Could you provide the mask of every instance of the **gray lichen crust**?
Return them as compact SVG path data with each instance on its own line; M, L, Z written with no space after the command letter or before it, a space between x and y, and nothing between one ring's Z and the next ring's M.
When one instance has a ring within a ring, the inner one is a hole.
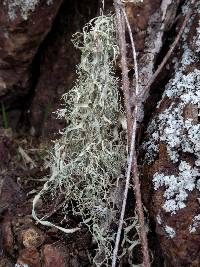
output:
M174 238L176 235L176 231L171 227L167 225L165 226L165 230L167 234L169 237L170 238Z
M27 20L30 13L34 11L37 5L39 4L40 0L4 0L4 5L7 5L8 7L8 15L10 20L14 20L16 18L17 14L17 12L20 12L21 17L25 20ZM54 0L48 0L46 1L47 5L53 4L52 3L52 1Z

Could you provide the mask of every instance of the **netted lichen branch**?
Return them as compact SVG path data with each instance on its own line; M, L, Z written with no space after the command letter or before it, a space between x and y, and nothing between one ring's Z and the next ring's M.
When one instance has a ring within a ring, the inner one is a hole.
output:
M112 254L112 243L114 240L115 232L112 227L112 223L117 223L121 206L120 201L123 194L124 177L123 173L125 169L127 155L125 134L122 129L119 122L119 118L123 112L121 105L118 82L114 72L114 64L118 54L116 35L115 16L100 16L87 24L84 28L82 33L78 33L73 36L73 42L76 48L80 49L81 53L81 61L77 69L78 78L74 87L67 93L63 95L64 104L62 109L57 112L59 118L64 118L67 126L63 129L60 140L56 141L51 156L49 166L51 170L51 176L40 195L48 193L55 197L63 192L65 197L64 210L66 216L69 211L82 218L82 222L88 226L97 244L97 251L94 261L96 265L107 264L111 260Z

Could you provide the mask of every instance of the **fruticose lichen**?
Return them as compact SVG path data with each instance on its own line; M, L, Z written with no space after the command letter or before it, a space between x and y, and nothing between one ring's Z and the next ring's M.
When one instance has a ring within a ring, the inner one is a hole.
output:
M175 173L164 171L159 171L154 174L153 179L154 189L165 188L164 194L165 202L163 206L164 211L174 214L179 210L187 206L188 193L196 189L199 190L200 162L200 126L198 116L198 112L200 100L200 70L197 68L198 64L198 53L200 48L199 35L199 27L193 40L196 50L190 48L186 41L192 21L190 18L190 26L186 28L182 38L183 46L183 53L180 62L176 62L175 67L176 71L174 77L170 80L165 89L162 99L159 103L157 108L163 110L158 113L151 122L147 130L149 138L143 145L145 153L145 162L149 165L153 164L159 154L160 144L164 144L167 150L167 155L173 166L177 166ZM188 159L188 155L192 155L194 159L194 164ZM164 101L168 104L163 108ZM185 6L184 10L189 9ZM196 11L199 12L199 6Z
M27 264L17 264L19 263L15 264L15 267L29 267L29 265Z
M14 20L17 16L17 12L20 12L21 17L25 20L27 20L30 13L34 11L37 5L39 4L40 0L4 0L4 5L7 5L8 7L8 15L10 19L10 20ZM53 4L52 3L53 0L47 0L47 5Z
M80 49L81 53L81 61L77 70L78 78L74 87L67 93L63 95L64 105L57 113L59 118L64 118L66 121L66 126L61 133L61 138L55 142L54 148L51 154L51 158L48 164L51 170L51 175L48 181L45 185L39 196L49 194L54 198L61 194L65 196L65 200L63 212L66 217L69 213L82 219L82 223L87 225L97 245L97 252L93 260L97 266L104 265L108 266L109 262L112 257L112 244L115 238L115 229L112 228L112 224L117 224L123 195L124 181L124 172L126 164L127 153L125 133L122 130L119 120L120 115L123 111L120 102L120 98L118 80L115 75L113 66L118 55L118 49L116 35L115 16L100 16L87 24L83 29L83 33L78 33L73 36L73 42L76 48ZM34 201L33 210L34 217L38 220L34 212L36 201ZM129 237L129 245L133 247L130 239ZM135 225L135 218L132 220ZM42 218L39 222L43 223Z

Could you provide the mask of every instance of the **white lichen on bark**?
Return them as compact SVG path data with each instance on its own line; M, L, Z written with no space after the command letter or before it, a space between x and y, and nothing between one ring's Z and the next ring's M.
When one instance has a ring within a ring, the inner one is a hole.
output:
M162 0L161 6L150 16L147 29L147 36L145 39L145 47L144 51L141 56L141 59L139 59L139 70L140 74L139 79L139 89L141 92L151 79L155 70L155 62L163 44L163 38L165 34L166 28L168 27L169 19L168 12L172 4L175 11L176 11L177 7L176 3L169 0ZM141 105L139 107L138 118L138 122L142 121L144 117L144 108L143 104L147 99L149 95L145 94L143 97ZM171 14L171 20L173 21L174 14Z
M179 210L187 206L187 199L189 193L196 189L199 190L200 162L200 124L198 118L198 112L200 100L200 70L197 69L198 63L198 53L200 49L200 45L199 36L200 28L197 28L191 49L187 43L187 39L192 22L191 18L190 25L185 30L182 40L183 42L182 48L183 52L180 62L175 65L176 71L174 77L170 80L165 89L162 99L158 105L158 115L153 118L148 128L148 140L143 144L143 148L146 152L145 161L150 165L154 163L160 151L160 144L165 144L167 151L167 156L172 163L172 166L178 166L175 170L169 172L165 169L161 171L159 170L154 174L153 179L154 190L165 188L164 194L165 202L162 208L166 212L174 214ZM194 160L192 164L187 156L184 160L182 154L191 155ZM163 105L167 100L169 104ZM198 13L199 8L196 8ZM162 109L159 113L159 108Z
M186 201L188 197L188 192L190 192L194 190L196 185L196 179L200 174L196 168L191 168L191 167L187 162L183 161L182 160L179 166L179 174L178 176L172 175L168 175L161 173L155 173L154 178L153 176L154 189L156 190L163 186L166 188L164 194L164 196L166 200L164 205L163 208L166 212L170 212L174 214L179 210L185 207L186 207Z
M196 232L196 228L197 228L199 224L200 226L200 214L199 214L193 218L193 223L194 224L190 225L189 230L190 233L195 233Z
M18 11L19 12L21 16L24 20L27 20L31 12L35 12L33 11L35 10L37 5L39 4L40 0L4 0L4 5L7 5L8 9L8 15L10 20L14 20L17 16ZM53 0L47 0L47 5L48 5L52 4Z
M165 231L167 234L169 238L174 238L176 235L176 231L171 227L166 225L165 227Z

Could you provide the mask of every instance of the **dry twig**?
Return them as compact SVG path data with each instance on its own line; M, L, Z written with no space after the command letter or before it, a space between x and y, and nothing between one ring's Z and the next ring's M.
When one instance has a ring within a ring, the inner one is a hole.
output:
M128 143L130 146L131 140L132 122L132 118L130 100L130 84L128 75L129 69L128 71L127 57L127 53L125 37L125 21L121 10L119 6L118 0L114 0L117 23L118 32L119 44L121 56L122 79L122 86L125 104L126 117L127 121L128 137Z
M129 160L128 167L126 177L126 182L125 186L123 202L121 211L119 223L118 230L116 238L114 250L113 252L112 267L115 267L116 265L119 246L121 235L124 219L125 212L127 200L129 185L130 183L131 171L133 168L133 162L135 159L135 147L136 129L136 119L134 119L132 130L131 142ZM136 118L136 114L134 114L134 118ZM134 113L136 113L135 111Z
M132 116L130 106L130 84L128 76L126 49L125 31L124 24L124 18L129 32L133 54L135 70L136 82L136 90L135 95L137 95L139 90L138 70L135 47L131 30L126 13L122 6L118 2L117 0L114 0L116 14L117 18L117 22L119 39L119 43L121 54L122 76L122 84L125 101L126 114L127 118L127 125L130 149L130 157L128 166L124 196L119 225L113 254L112 267L116 267L117 256L123 223L126 205L128 190L130 181L131 171L133 175L134 188L136 199L136 206L140 227L140 236L142 245L143 253L143 261L145 267L150 267L150 262L148 250L147 235L146 237L144 214L142 204L142 200L141 195L139 178L137 164L137 160L135 143L136 135L136 126L137 122L138 102L135 102L135 105L132 123Z

